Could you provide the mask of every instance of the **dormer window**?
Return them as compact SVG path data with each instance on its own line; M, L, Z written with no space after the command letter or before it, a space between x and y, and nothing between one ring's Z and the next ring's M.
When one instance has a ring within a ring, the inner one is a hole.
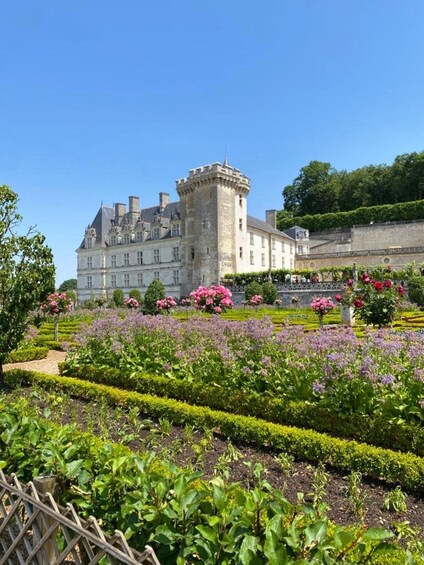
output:
M130 242L130 235L129 233L125 233L124 235L123 242L125 244L129 244Z
M171 233L172 237L175 237L180 236L180 224L179 222L177 223L172 224L172 228Z
M86 240L86 248L92 248L93 246L93 241L92 237L87 237Z
M111 235L110 241L110 245L112 246L116 246L117 244L117 238L114 234L112 237Z
M153 227L151 234L151 239L159 239L160 237L160 228L158 227L154 228Z

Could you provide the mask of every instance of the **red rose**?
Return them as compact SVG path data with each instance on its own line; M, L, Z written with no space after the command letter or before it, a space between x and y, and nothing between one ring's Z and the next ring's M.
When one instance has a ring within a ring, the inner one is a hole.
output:
M404 296L405 292L404 286L400 285L397 287L397 291L400 296Z
M377 292L381 292L383 289L384 288L383 283L382 283L378 281L374 281L373 284L374 287Z
M371 281L371 279L369 275L367 274L369 273L364 273L361 278L361 281L366 284L370 283Z
M340 303L342 300L342 296L340 294L336 294L335 297L336 301Z
M358 298L354 300L354 306L357 308L362 308L364 306L364 302Z
M385 288L391 288L392 286L392 281L388 279L386 280L385 280L383 284Z

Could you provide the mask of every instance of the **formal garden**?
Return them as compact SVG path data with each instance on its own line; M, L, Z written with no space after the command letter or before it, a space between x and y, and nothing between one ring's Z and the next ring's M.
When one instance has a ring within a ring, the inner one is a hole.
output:
M284 564L360 563L385 564L424 563L424 543L424 313L418 306L424 285L416 276L408 280L408 291L392 274L361 271L347 278L336 297L315 296L305 308L294 299L284 304L268 286L249 288L244 303L235 309L227 286L200 287L178 303L156 282L142 297L139 290L126 297L120 292L106 303L95 300L76 309L70 293L52 291L53 260L40 235L16 236L9 218L14 208L14 195L6 191L7 213L0 218L2 272L0 303L0 468L8 475L14 473L23 483L44 475L55 477L59 504L73 503L81 517L95 516L107 533L119 528L135 549L152 546L161 563ZM38 373L23 363L48 357L53 349L63 352L58 374ZM350 309L356 324L342 324L342 309Z

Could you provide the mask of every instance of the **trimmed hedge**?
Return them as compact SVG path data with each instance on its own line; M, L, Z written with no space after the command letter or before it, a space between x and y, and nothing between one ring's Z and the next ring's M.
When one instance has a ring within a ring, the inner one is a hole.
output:
M6 363L15 363L24 362L42 359L46 358L49 351L49 347L29 347L17 350L10 353L9 354L6 359Z
M334 228L347 227L351 227L355 225L368 224L371 222L408 221L424 219L424 200L405 202L388 205L361 207L351 211L334 213L299 216L287 219L281 217L281 215L277 215L277 226L279 230L285 230L290 228L296 224L313 232L322 231Z
M166 417L176 424L184 424L188 423L201 427L207 427L233 440L249 444L264 446L290 453L300 459L327 464L344 471L356 470L371 478L384 480L391 483L400 485L406 489L424 493L424 459L409 453L401 453L353 441L335 438L314 431L279 425L250 417L230 414L176 401L138 393L125 391L108 386L85 382L71 377L53 376L24 370L14 369L6 373L7 384L36 384L46 389L61 390L69 394L98 402L101 398L108 403L129 406L135 406L144 414L156 419Z
M424 456L424 428L418 425L408 425L389 421L383 418L377 418L364 415L345 415L332 412L327 408L307 402L290 402L261 395L250 394L239 391L225 390L225 395L222 388L209 386L202 383L177 380L141 373L134 375L124 375L116 368L100 369L90 366L73 369L71 374L66 368L66 362L59 364L60 373L99 384L103 384L152 395L174 399L196 405L242 415L257 417L274 423L307 428L339 437L353 439L370 444L395 450L412 452L420 456Z

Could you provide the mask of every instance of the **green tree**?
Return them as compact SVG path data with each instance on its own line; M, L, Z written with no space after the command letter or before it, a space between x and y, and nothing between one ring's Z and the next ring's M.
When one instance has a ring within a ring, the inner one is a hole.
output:
M2 185L0 189L0 337L0 386L4 381L3 365L8 353L18 346L30 321L30 312L37 308L54 289L54 279L55 271L51 249L45 245L45 237L32 228L23 236L17 232L22 219L17 210L18 196L8 186Z
M148 287L145 294L144 298L143 309L143 313L152 315L157 313L156 302L161 299L165 298L165 289L163 283L159 280L153 280Z
M287 186L283 189L284 203L284 209L294 215L314 214L338 211L338 202L340 187L340 175L328 162L312 161L306 166L300 169L300 174L294 180L292 185Z
M73 278L72 279L68 279L62 282L58 289L59 292L66 292L70 290L76 290L77 288L77 279Z
M408 296L410 301L418 305L422 310L424 307L424 276L414 276L408 280Z
M116 288L113 292L112 297L114 304L118 307L124 307L124 293L122 289Z

